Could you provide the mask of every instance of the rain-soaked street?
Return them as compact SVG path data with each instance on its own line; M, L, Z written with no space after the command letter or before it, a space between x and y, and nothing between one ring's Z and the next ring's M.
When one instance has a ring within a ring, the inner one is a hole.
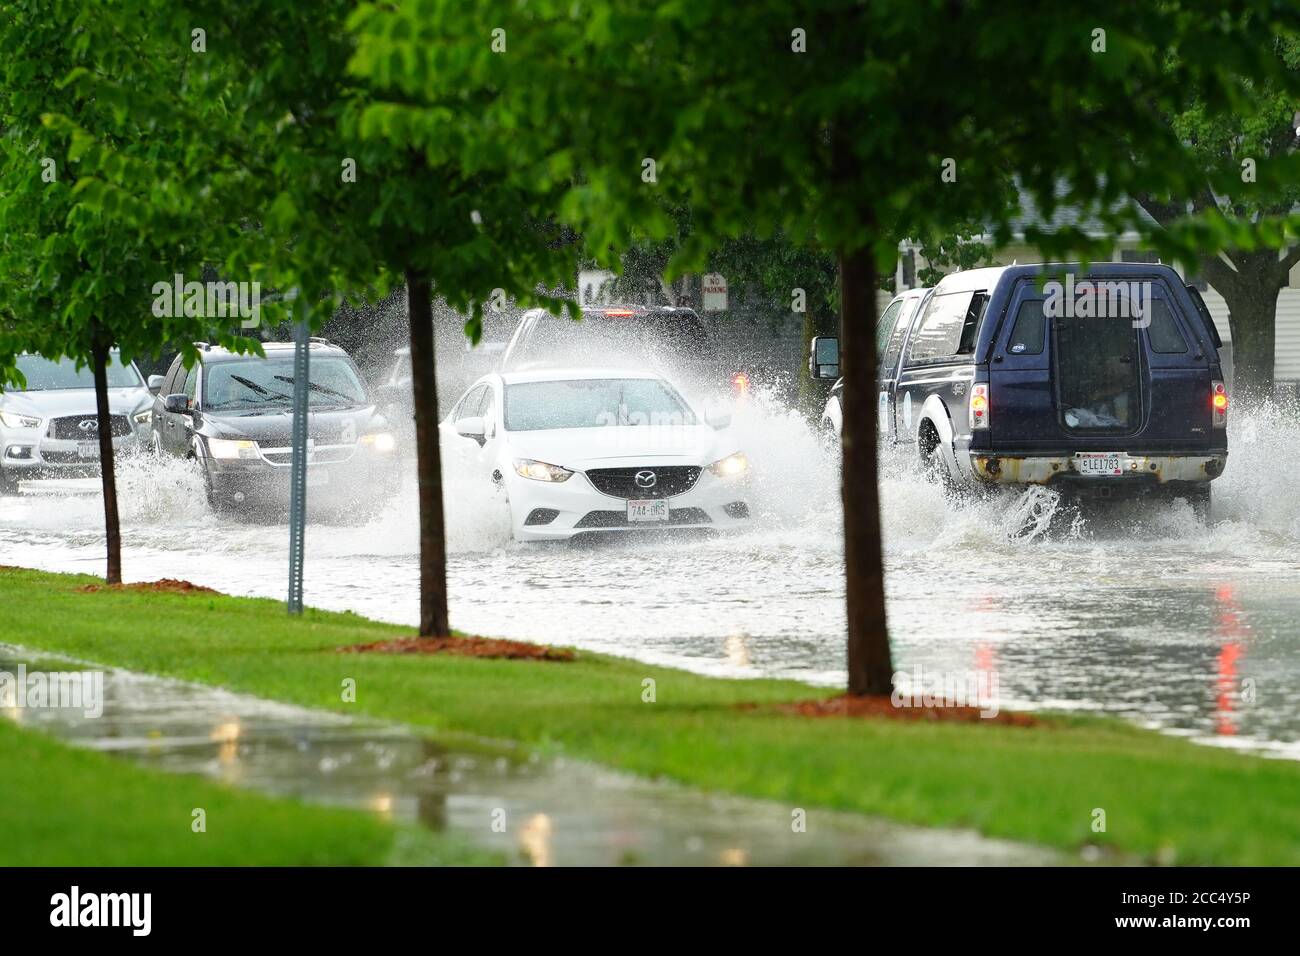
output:
M882 485L890 624L897 671L995 674L1001 707L1103 711L1214 743L1300 758L1300 632L1293 612L1300 598L1300 504L1289 487L1300 460L1300 426L1280 412L1235 419L1228 472L1216 485L1216 521L1210 529L1196 521L1189 505L1123 505L1102 514L1072 515L1042 490L961 504L948 502L905 463L887 460ZM844 681L843 592L836 463L795 413L763 410L762 402L735 422L754 467L756 530L740 536L691 541L634 539L591 548L515 544L492 491L452 478L446 490L451 608L454 624L465 631L566 644L728 676L783 675L832 686ZM126 579L185 578L234 594L283 597L287 573L286 526L220 518L208 512L198 479L182 466L142 459L124 464L119 479ZM399 497L369 524L316 519L307 529L307 603L409 624L418 616L414 474ZM93 481L0 500L0 563L102 574L102 512Z

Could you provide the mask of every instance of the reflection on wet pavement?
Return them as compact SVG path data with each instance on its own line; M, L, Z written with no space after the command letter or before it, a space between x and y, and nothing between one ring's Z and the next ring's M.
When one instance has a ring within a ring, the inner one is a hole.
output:
M927 865L1052 864L1061 858L1044 849L983 838L971 832L914 828L827 811L707 794L616 773L582 762L522 756L508 749L450 747L397 726L363 722L196 685L107 669L102 717L89 718L79 709L5 707L0 716L77 744L92 747L159 770L197 774L233 785L308 801L364 809L396 822L417 822L435 831L449 831L520 864L539 865ZM0 643L0 672L69 670L73 665Z
M951 502L896 456L882 458L881 501L889 624L896 670L996 674L1003 708L1104 712L1206 742L1300 760L1300 503L1292 478L1300 466L1300 418L1280 411L1234 421L1229 469L1215 484L1215 523L1207 528L1185 503L1126 503L1075 515L1045 489ZM844 586L837 469L797 414L768 410L754 420L737 419L753 468L752 533L689 543L639 539L593 550L516 545L510 539L492 483L450 474L444 486L447 511L448 585L453 623L467 632L580 647L719 676L783 676L831 686L845 683ZM229 593L283 598L287 572L286 525L218 517L207 511L200 486L175 466L146 461L121 468L124 568L130 581L182 576ZM311 605L412 625L419 615L414 473L398 497L370 524L312 522L307 529L306 596ZM102 509L91 481L84 496L0 498L0 563L103 574Z

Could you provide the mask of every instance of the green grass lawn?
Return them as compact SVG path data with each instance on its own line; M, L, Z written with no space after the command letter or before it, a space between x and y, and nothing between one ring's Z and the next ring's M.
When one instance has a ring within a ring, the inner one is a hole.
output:
M0 719L0 866L340 865L377 865L407 862L482 862L487 859L426 833L396 828L362 812L315 807L229 788L194 777L150 771L99 753L68 745ZM206 832L192 832L193 809L206 811Z
M41 614L0 620L0 639L159 674L181 677L331 711L395 719L442 733L499 738L712 789L779 800L793 807L828 807L881 815L910 823L972 827L986 834L1073 850L1087 843L1183 864L1300 864L1300 765L1207 748L1103 718L1061 717L1036 728L970 724L804 718L735 707L829 695L829 691L789 681L716 679L585 652L573 663L333 653L337 647L409 634L409 629L369 621L354 615L311 611L295 621L278 602L255 599L75 590L94 578L0 570L0 602L9 607L40 607ZM340 688L347 677L356 680L356 703L342 703ZM1105 810L1107 832L1092 832L1093 810ZM656 703L642 702L644 679L656 681Z

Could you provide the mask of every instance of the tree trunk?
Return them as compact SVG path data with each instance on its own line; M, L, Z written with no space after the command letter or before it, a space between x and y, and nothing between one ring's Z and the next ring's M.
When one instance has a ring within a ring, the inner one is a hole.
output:
M419 636L424 637L450 637L446 579L445 530L439 438L439 428L431 281L425 276L407 269L408 311L417 458L420 553L420 615Z
M886 622L877 467L876 355L875 348L877 273L870 247L839 254L841 313L841 374L843 378L842 486L848 634L848 693L855 695L889 695L892 690L892 664Z
M97 425L103 500L104 504L107 556L106 583L111 584L121 584L121 560L120 527L116 493L115 468L112 439L112 429L107 382L107 364L110 358L110 344L98 332L92 350L92 362L97 412Z
M1228 306L1232 342L1233 382L1234 396L1247 405L1270 399L1274 393L1276 334L1276 310L1279 288L1271 281L1251 282L1242 282L1241 291L1223 295Z

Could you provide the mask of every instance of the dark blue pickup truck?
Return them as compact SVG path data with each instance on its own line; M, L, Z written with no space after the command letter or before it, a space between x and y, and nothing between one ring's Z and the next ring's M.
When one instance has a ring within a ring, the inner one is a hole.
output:
M882 440L908 444L947 483L957 487L1040 484L1089 497L1117 497L1144 494L1188 498L1203 516L1209 513L1211 483L1226 467L1228 395L1218 349L1223 345L1202 299L1169 266L1143 263L1097 263L1084 270L1079 264L1020 265L967 271L945 277L932 289L904 293L884 312L878 333L880 430ZM838 374L838 343L824 338L813 341L812 374L827 378Z

